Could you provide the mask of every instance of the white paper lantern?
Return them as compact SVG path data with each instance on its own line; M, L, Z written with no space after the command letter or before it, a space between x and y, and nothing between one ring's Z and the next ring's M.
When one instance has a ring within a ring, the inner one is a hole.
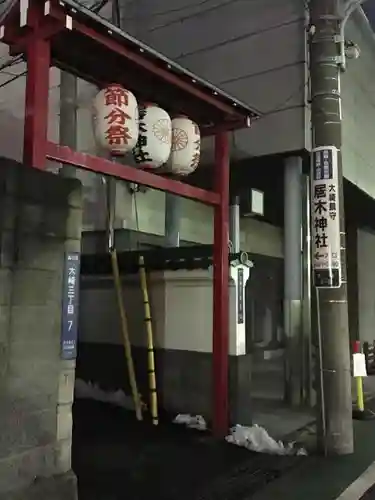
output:
M168 167L169 171L177 175L185 176L195 171L199 164L201 143L200 131L198 125L186 116L178 116L172 120L172 148Z
M133 149L138 139L138 106L135 96L128 90L117 84L111 84L99 92L96 96L93 103L94 123L94 132L97 143L102 148L108 151L113 155L122 156Z
M133 151L135 162L140 166L144 168L159 168L167 162L171 152L172 138L172 124L171 119L166 111L154 104L144 104L139 106L139 132L138 141Z

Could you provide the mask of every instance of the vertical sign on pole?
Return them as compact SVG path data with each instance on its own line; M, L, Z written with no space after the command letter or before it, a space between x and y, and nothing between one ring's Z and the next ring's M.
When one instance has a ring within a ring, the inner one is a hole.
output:
M312 170L311 174L312 184L312 210L312 254L315 286L319 288L340 288L342 280L341 274L340 223L339 211L338 160L338 152L336 147L332 146L316 147L312 153Z
M77 354L77 340L78 318L79 290L80 264L80 252L67 252L65 255L63 283L62 318L61 351L61 355L62 359L75 359Z

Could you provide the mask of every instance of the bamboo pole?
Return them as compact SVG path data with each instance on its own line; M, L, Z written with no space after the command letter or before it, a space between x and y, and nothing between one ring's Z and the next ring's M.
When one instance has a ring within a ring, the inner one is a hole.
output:
M159 422L158 417L158 406L156 382L155 369L155 361L154 352L153 333L151 313L145 268L144 261L144 256L139 256L139 273L141 286L143 297L144 308L147 336L148 364L148 376L150 403L150 409L153 425L158 425Z
M129 380L133 399L135 407L136 417L139 421L143 420L141 400L139 395L135 373L134 364L132 356L131 347L128 330L127 316L123 302L121 281L120 276L116 249L112 248L110 251L111 257L112 269L119 312L120 313L121 329L128 371Z

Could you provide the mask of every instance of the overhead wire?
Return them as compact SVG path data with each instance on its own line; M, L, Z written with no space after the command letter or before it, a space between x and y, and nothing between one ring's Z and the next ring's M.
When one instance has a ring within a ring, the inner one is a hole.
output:
M261 111L260 117L256 120L257 122L272 115L280 112L286 109L286 105L296 97L298 96L307 89L309 89L310 83L310 70L308 70L307 77L304 82L300 83L291 93L276 106L269 110L263 113ZM236 133L234 130L231 135L232 135L232 143L234 151L239 148L236 144ZM309 14L309 8L310 0L304 0L305 13ZM309 65L309 61L306 59L305 64Z
M301 92L305 91L306 88L309 88L310 80L310 74L308 74L307 79L289 94L287 98L283 100L280 104L269 110L265 112L260 114L259 118L256 119L256 123L257 122L270 116L271 115L278 113L287 109L286 106L291 100L300 95ZM236 131L233 131L231 135L232 135L232 144L234 150L238 149L236 138Z
M21 55L19 55L6 60L4 63L0 64L0 71L13 66L20 63L23 59Z
M5 62L2 64L0 64L0 74L6 70L7 69L19 64L23 62L23 58L22 55L20 55L13 58L9 59ZM21 77L26 75L27 71L25 71L19 74L15 75L14 75L6 81L1 84L0 83L0 88L2 88L15 81Z
M227 0L208 8L202 11L197 11L193 13L187 14L185 16L176 18L160 26L157 26L149 30L149 32L152 32L163 28L168 27L174 24L179 23L191 18L201 15L205 14L219 8L221 8L227 5L232 4L232 5L240 2L244 0Z
M181 7L139 16L128 17L124 17L123 20L139 19L140 17L151 18L175 13L182 12L188 9L196 9L212 2L214 0L201 0L201 1L191 5L186 5ZM244 0L227 0L213 6L202 11L195 12L171 21L165 25L156 27L149 31L153 31L159 28L163 28L175 23L180 22L195 16L204 14L218 8L223 7L231 3L232 4L237 3ZM76 1L81 5L98 14L110 0L98 0L89 6L81 0ZM0 88L4 87L28 73L24 72L12 78L0 85ZM304 0L305 9L309 9L309 0ZM8 0L0 0L0 6L7 1ZM287 100L289 102L293 96L289 96ZM4 69L1 65L0 67L0 72ZM22 56L18 56L20 59L20 63L22 60ZM135 0L128 3L135 3ZM271 113L277 112L273 110ZM268 115L270 111L265 114ZM297 89L298 92L301 89Z
M27 74L27 70L25 70L25 71L17 75L15 75L6 81L1 84L0 85L0 89L3 88L9 84L17 80L21 77L26 75Z
M309 85L309 76L307 80L296 89L284 100L278 105L276 107L261 114L260 119L262 119L272 114L282 111L289 102L305 88ZM187 9L197 8L212 2L212 0L203 0L192 5L187 5L179 8L166 10L166 11L145 15L145 17L151 17L165 15L173 13L183 12ZM203 14L217 8L222 7L230 3L236 3L243 0L229 0L219 4L200 12L188 15L182 18L175 19L163 26L164 27L174 23L179 22L192 17ZM7 68L20 63L23 61L22 55L20 55L0 65L0 72ZM107 4L109 0L98 0L88 8L97 14ZM23 72L13 76L6 81L0 84L0 88L3 88L13 82L27 74L27 70ZM305 9L309 10L309 0L304 0ZM79 2L82 6L86 6L84 2L80 1ZM0 0L0 5L6 1L7 0ZM131 19L129 17L123 19Z
M212 11L226 6L230 4L236 4L245 0L227 0L201 11L201 10L188 14L183 17L175 18L164 24L160 26L156 26L148 31L152 32L186 20L191 18L205 14ZM177 9L171 9L168 11L157 13L150 14L148 17L152 17L160 15L166 15L172 13L176 13L185 10L189 8L191 9L203 6L214 0L203 0L202 2ZM309 0L304 0L305 9L309 9ZM127 20L138 19L143 16L123 18Z
M142 18L147 18L147 19L155 17L163 16L171 14L175 14L181 12L191 9L195 9L203 6L214 1L215 0L201 0L193 4L186 5L181 7L168 9L163 11L159 11L155 12L142 14L141 15L127 16L123 17L122 20L136 20ZM88 3L81 0L75 0L78 4L87 8L92 11L97 13L97 10L99 10L107 4L109 0L100 0L89 6ZM126 3L126 8L137 2L137 0L132 0ZM5 0L0 0L0 6L1 2Z
M199 8L205 5L214 1L215 0L202 0L196 3L191 4L176 8L168 9L169 10L155 12L148 14L142 14L135 16L129 16L123 17L123 20L128 20L144 18L152 18L160 16L164 16L181 12L183 12L189 9L194 9ZM129 3L135 3L134 1Z
M102 8L104 8L108 2L110 0L99 0L89 9L93 11L93 12L98 14Z
M21 55L15 57L9 60L0 66L0 73L6 69L20 63L24 61L22 53ZM89 7L89 11L90 10L95 13L99 13L102 8L107 4L109 0L97 0L93 5ZM6 81L0 84L0 89L3 88L24 76L28 74L26 69L25 71L19 74L13 76ZM1 5L9 0L0 0L0 5ZM81 5L86 7L86 5L82 2L77 2Z
M282 100L280 104L269 110L264 113L262 113L259 119L261 119L284 110L286 105L292 100L296 97L300 95L300 93L308 88L310 84L310 71L308 71L308 75L304 82L298 84L294 90L283 100ZM309 13L309 6L310 0L304 0L305 13ZM308 61L305 61L305 64L308 64Z
M90 4L81 0L75 0L77 4L95 13L95 14L99 14L100 10L107 4L109 0L98 0L96 1L92 4Z

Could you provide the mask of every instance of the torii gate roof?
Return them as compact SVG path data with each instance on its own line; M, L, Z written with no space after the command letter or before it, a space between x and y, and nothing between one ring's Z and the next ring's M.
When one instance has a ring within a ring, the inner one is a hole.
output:
M227 131L250 126L251 121L259 116L258 112L194 74L142 43L74 0L29 0L30 4L34 2L39 4L44 11L46 34L50 37L52 50L52 64L100 86L113 82L120 83L135 93L139 100L157 102L169 112L187 114L200 125L203 134L208 135L221 128ZM11 46L13 53L22 53L31 29L25 22L28 5L27 0L14 0L7 4L0 19L1 28L0 39ZM20 36L23 41L20 45Z

